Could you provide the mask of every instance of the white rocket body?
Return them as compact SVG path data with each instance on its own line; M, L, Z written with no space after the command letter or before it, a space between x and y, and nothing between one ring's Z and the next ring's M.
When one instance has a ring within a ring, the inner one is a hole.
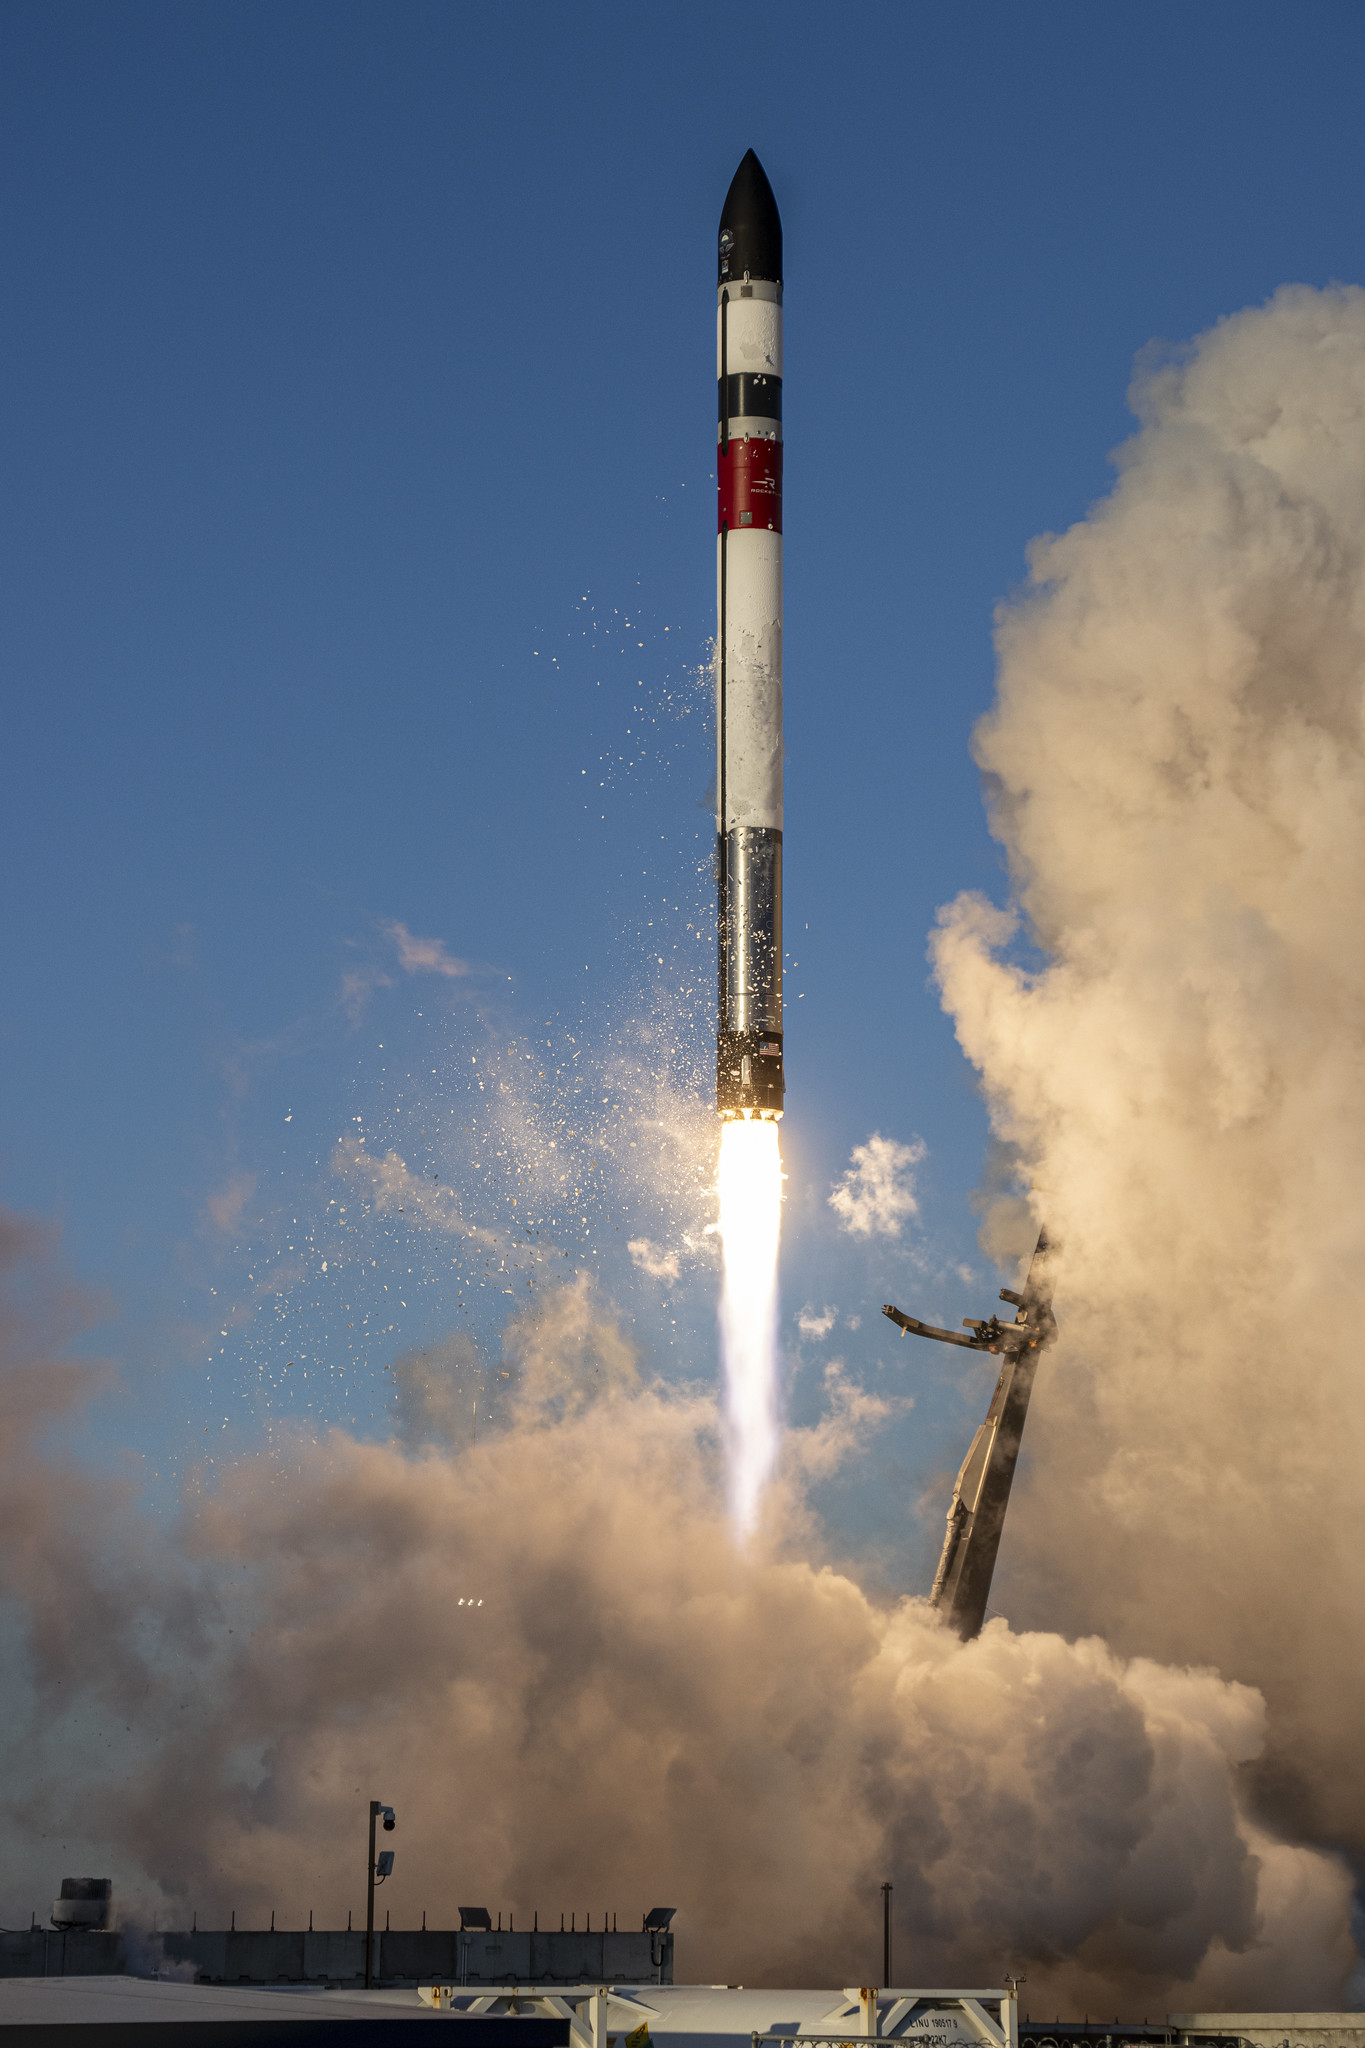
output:
M719 954L717 1097L721 1113L778 1116L783 1106L782 932L783 737L782 342L781 230L772 193L752 151L735 174L721 222L717 325L718 428L717 645L717 794Z

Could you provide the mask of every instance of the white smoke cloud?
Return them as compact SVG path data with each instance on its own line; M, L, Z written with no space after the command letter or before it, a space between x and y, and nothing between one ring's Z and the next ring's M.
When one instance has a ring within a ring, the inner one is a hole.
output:
M1114 493L1071 531L1035 544L1028 589L1000 613L998 701L975 741L1024 926L1046 963L1028 968L1010 957L1017 919L969 895L945 912L933 957L962 1045L981 1073L996 1132L1017 1170L1017 1192L985 1220L997 1250L1019 1242L1018 1190L1063 1240L1060 1346L1041 1374L1029 1428L1032 1480L1016 1498L1004 1557L1010 1610L1081 1632L1101 1627L1120 1651L1213 1664L1260 1687L1271 1705L1269 1749L1246 1773L1264 1813L1303 1838L1345 1845L1365 1872L1365 1800L1355 1703L1365 1697L1365 1489L1365 1403L1350 1309L1365 1265L1365 932L1359 905L1365 843L1365 292L1291 287L1203 335L1178 361L1143 369L1133 392L1141 429L1120 455Z
M386 925L384 931L396 949L400 965L409 973L431 972L450 978L459 978L471 973L470 964L451 955L444 941L436 938L425 938L413 935L403 923L394 921Z
M995 1621L965 1648L916 1600L880 1605L815 1551L801 1481L863 1452L884 1409L832 1368L829 1412L817 1431L793 1431L766 1541L736 1554L725 1517L718 1420L712 1398L641 1383L635 1349L581 1279L508 1326L499 1367L455 1343L409 1360L397 1380L404 1444L299 1429L188 1488L179 1524L163 1536L139 1518L124 1490L50 1461L51 1423L90 1383L53 1348L79 1316L56 1289L47 1335L14 1310L46 1248L26 1225L4 1225L0 1588L24 1618L33 1726L7 1746L7 1809L18 1838L85 1841L159 1925L197 1909L200 1925L280 1910L335 1926L360 1905L355 1850L369 1796L380 1791L399 1811L399 1900L441 1925L475 1894L525 1916L590 1896L626 1909L663 1895L678 1906L681 1969L699 1979L839 1983L875 1964L877 1884L894 1881L900 1934L924 1981L992 1981L1014 1966L1040 2000L1145 2009L1333 2005L1351 1967L1348 1876L1334 1858L1278 1839L1246 1811L1244 1775L1264 1744L1264 1706L1252 1688ZM497 1422L461 1451L463 1395L480 1373L506 1387ZM109 1766L93 1733L109 1729L120 1747Z
M392 1148L380 1158L369 1152L361 1136L337 1142L331 1157L331 1170L365 1197L378 1213L401 1211L441 1232L492 1248L501 1247L506 1239L467 1219L453 1187L415 1175L397 1151Z
M802 1335L818 1340L825 1338L833 1328L837 1318L837 1309L826 1304L822 1311L817 1312L812 1304L808 1304L798 1313L798 1329Z
M230 1235L238 1229L246 1204L256 1190L257 1176L240 1169L229 1174L223 1185L208 1195L205 1205L211 1222L218 1231Z
M666 1251L647 1238L642 1237L629 1240L627 1247L630 1258L637 1267L649 1276L670 1283L679 1279L680 1263L678 1253Z
M827 1198L844 1231L859 1237L898 1237L906 1220L919 1212L914 1190L914 1169L925 1155L926 1147L918 1138L907 1146L873 1132L865 1144L853 1147L851 1163Z
M350 1021L354 1023L360 1021L375 990L393 986L391 977L375 967L368 967L346 972L341 978L339 997L341 1006Z
M476 1442L481 1411L485 1429L492 1423L495 1405L502 1390L497 1382L510 1376L490 1369L471 1336L457 1332L438 1344L401 1352L393 1362L394 1395L392 1404L396 1433L403 1442L414 1447L435 1444L451 1450Z

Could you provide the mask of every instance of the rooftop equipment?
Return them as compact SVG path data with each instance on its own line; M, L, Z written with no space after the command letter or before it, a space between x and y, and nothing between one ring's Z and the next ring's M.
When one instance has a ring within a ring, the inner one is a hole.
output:
M107 1878L66 1878L61 1881L60 1896L53 1904L51 1916L53 1926L64 1930L74 1928L102 1931L107 1928L111 1911L112 1881Z

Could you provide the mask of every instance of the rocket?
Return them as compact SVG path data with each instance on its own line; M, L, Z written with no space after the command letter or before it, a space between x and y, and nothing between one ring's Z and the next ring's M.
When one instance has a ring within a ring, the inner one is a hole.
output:
M718 422L717 636L716 641L718 967L717 1107L722 1116L780 1117L784 1100L782 992L782 858L783 816L782 655L782 230L777 205L759 159L750 149L731 180L719 224L717 332Z

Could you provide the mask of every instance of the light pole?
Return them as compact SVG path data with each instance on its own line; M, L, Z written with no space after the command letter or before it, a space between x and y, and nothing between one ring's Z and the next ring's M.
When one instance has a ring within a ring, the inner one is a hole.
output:
M892 1984L892 1900L893 1886L891 1882L884 1882L881 1886L883 1901L883 1988L890 1989Z
M369 1805L368 1857L367 1864L367 1915L365 1965L365 1986L367 1990L373 1987L374 1893L376 1882L382 1883L391 1874L394 1861L394 1851L383 1851L376 1863L376 1821L382 1814L384 1831L392 1832L396 1826L394 1810L382 1802L371 1800Z

